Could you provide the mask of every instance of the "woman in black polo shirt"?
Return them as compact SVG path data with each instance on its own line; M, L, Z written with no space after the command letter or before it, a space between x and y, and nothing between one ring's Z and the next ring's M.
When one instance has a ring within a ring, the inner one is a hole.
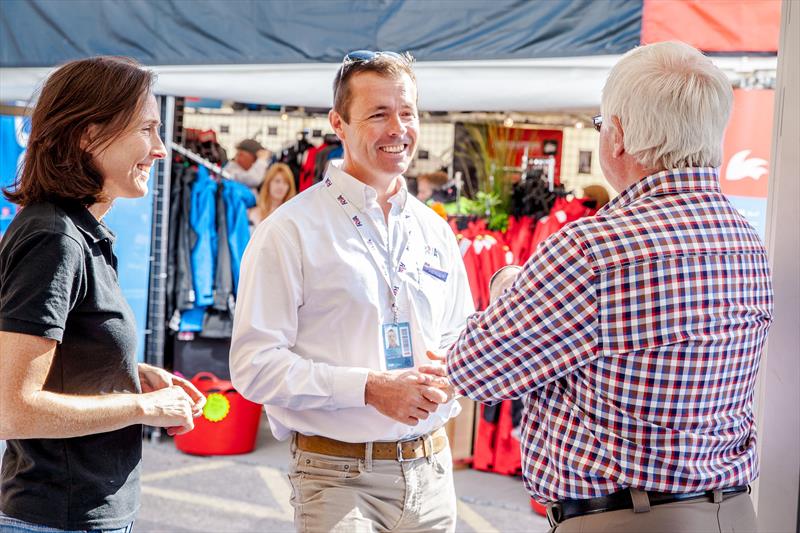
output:
M23 206L0 243L0 439L8 440L0 480L0 529L40 531L42 526L64 530L130 531L139 503L142 424L169 428L170 435L192 430L192 418L201 412L204 398L190 383L155 367L137 363L135 355L136 335L134 317L118 286L112 233L101 220L116 198L137 198L145 195L151 166L166 153L158 134L159 111L151 91L153 74L126 58L98 57L65 64L51 75L43 87L31 119L32 125L23 167L17 185L4 193L12 201Z

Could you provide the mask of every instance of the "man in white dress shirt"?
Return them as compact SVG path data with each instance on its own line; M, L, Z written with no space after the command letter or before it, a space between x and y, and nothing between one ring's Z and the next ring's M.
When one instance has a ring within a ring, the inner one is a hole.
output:
M456 506L450 452L442 425L460 411L447 382L418 371L430 364L426 351L444 351L454 342L474 309L461 256L452 231L439 216L408 193L404 176L415 152L419 128L416 84L410 56L388 52L357 51L346 56L334 82L334 106L328 118L344 146L344 160L332 163L323 181L283 205L256 230L243 257L230 360L233 384L247 399L265 404L273 434L279 439L292 438L290 474L296 528L300 531L454 531Z

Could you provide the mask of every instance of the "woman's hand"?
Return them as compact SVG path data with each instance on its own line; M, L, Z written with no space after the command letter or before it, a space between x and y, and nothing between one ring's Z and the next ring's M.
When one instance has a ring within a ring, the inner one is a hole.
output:
M139 363L138 368L138 372L143 393L148 393L156 391L172 386L177 386L182 388L193 402L192 407L192 416L196 417L201 414L206 400L205 396L190 382L163 369L144 363Z

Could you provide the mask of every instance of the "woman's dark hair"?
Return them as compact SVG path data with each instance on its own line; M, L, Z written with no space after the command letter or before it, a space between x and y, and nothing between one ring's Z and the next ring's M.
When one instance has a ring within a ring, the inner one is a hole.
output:
M21 171L15 185L3 192L10 201L23 206L44 201L72 200L88 206L102 201L103 177L92 163L90 151L103 148L126 132L131 122L141 111L154 81L154 74L132 59L124 57L100 56L67 63L56 70L44 83L31 117L31 129ZM90 124L99 126L97 134L82 148L81 142Z

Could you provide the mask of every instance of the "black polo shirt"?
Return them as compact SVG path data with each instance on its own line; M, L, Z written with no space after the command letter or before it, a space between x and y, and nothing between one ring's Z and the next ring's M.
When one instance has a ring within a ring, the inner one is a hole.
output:
M116 269L117 261L112 251L114 235L82 205L42 203L25 207L17 215L0 243L0 330L44 337L58 341L52 365L44 386L44 390L73 395L93 395L140 391L137 369L135 318L119 287ZM67 530L121 528L132 521L139 506L139 487L142 425L133 425L119 430L76 438L10 440L3 459L0 480L0 510L7 515L29 522Z

